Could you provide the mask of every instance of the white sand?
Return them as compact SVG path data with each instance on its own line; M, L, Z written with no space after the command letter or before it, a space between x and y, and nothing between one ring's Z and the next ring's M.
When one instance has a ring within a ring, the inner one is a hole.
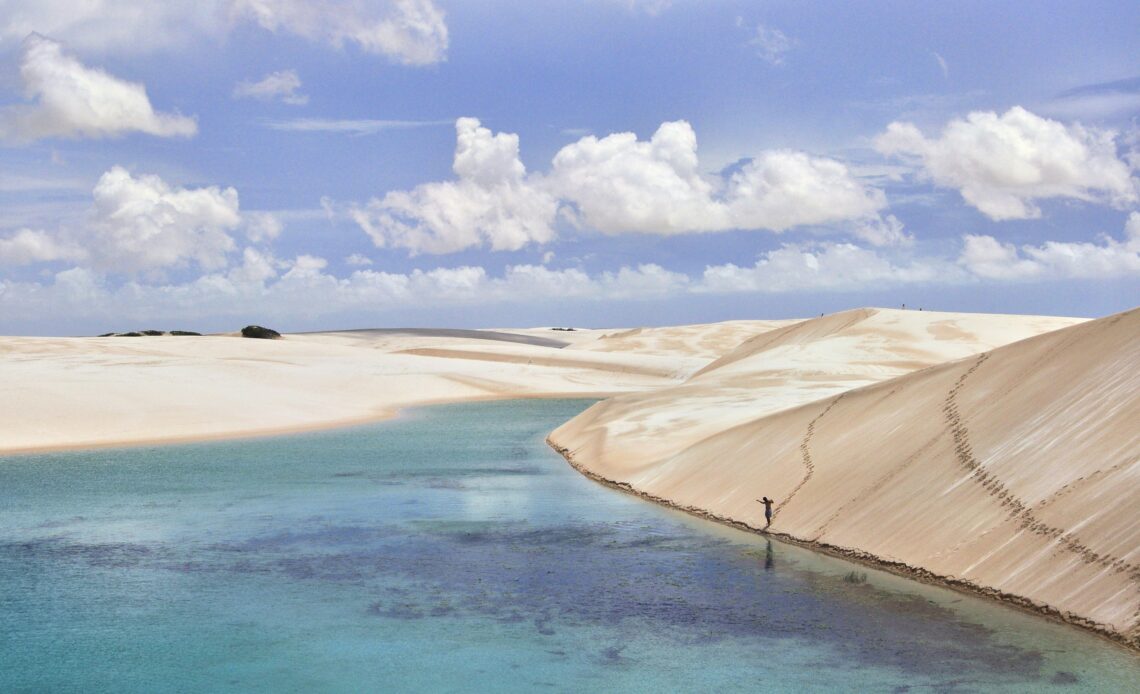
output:
M554 432L550 440L586 472L683 508L758 528L764 525L761 494L778 501L772 533L956 582L1086 624L1140 647L1140 429L1140 314L1140 310L1081 324L1066 320L867 311L848 312L763 335L679 386L603 401ZM983 352L986 346L1066 324L1073 326Z
M233 337L48 338L0 337L0 452L244 435L320 427L389 416L405 406L493 398L614 395L553 432L550 440L588 473L680 507L754 527L764 525L759 495L774 497L779 505L772 530L789 538L912 569L1058 613L1140 644L1140 411L1140 310L1099 320L862 309L804 321L749 321L635 330L357 331L299 334L272 341Z
M596 341L615 331L533 329L524 331L413 331L365 330L287 335L281 340L246 339L237 336L65 338L0 337L0 452L220 437L305 429L387 417L404 407L440 402L522 397L601 396L678 384L710 361L709 355L680 347L667 355L631 346L624 351L578 350L526 344L526 340L562 344ZM756 333L746 321L735 327L707 326L707 330L735 345ZM696 340L704 327L684 328Z

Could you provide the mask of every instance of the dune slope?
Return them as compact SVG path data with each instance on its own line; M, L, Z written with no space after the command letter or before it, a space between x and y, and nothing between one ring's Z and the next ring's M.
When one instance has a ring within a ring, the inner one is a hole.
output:
M1140 315L1138 310L1073 326L871 385L850 389L693 438L670 455L632 467L620 458L622 426L608 426L604 402L552 433L550 442L588 473L680 507L754 527L763 527L763 508L755 499L764 494L778 501L771 531L798 540L902 567L1012 599L1108 633L1136 647L1140 644L1140 528L1134 517L1140 495ZM744 360L735 357L699 375L681 389ZM756 339L767 344L773 334Z
M596 405L584 414L579 424L591 428L591 436L577 440L576 446L597 446L597 450L582 450L585 460L606 456L609 465L620 465L628 472L650 465L708 436L756 418L977 353L1032 336L1080 323L1084 319L872 309L856 309L805 321L769 325L714 360L681 385L619 395Z

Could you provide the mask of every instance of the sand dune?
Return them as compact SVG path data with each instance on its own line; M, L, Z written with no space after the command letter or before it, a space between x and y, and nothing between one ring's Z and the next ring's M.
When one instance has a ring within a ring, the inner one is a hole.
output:
M554 432L550 439L588 473L684 508L755 527L764 526L760 494L775 498L778 504L772 532L934 576L1037 607L1140 646L1140 524L1134 519L1140 498L1140 310L1080 324L877 383L842 390L837 379L827 383L836 391L808 402L805 388L785 390L788 405L709 434L709 427L689 426L689 439L674 435L671 454L629 465L626 434L645 435L624 420L634 409L603 402ZM814 326L809 323L763 335L679 387L666 389L684 394L671 402L662 390L652 393L656 410L639 416L683 420L699 400L688 392L699 387L715 391L726 387L717 374L748 378L750 360L758 371L773 365L760 356L788 355L789 339L806 346L848 335L879 313L855 312ZM935 323L948 354L980 342L984 319L970 316L963 322ZM857 356L845 375L854 384L879 372L884 361Z
M390 416L404 407L440 402L517 397L610 396L553 433L550 440L584 472L673 505L753 528L762 526L761 494L779 502L772 530L784 537L1017 600L1140 645L1140 482L1140 310L1098 320L862 309L801 321L751 321L628 330L361 330L287 335L278 341L229 336L117 338L0 337L0 453L52 448L244 435L321 427Z
M601 351L568 352L565 345L598 339L612 331L495 331L414 329L410 330L360 330L293 334L279 340L244 339L231 334L199 337L85 338L0 337L0 452L267 433L328 426L391 416L401 408L429 403L512 397L603 396L677 384L705 365L709 359L683 354L672 357Z
M594 436L577 445L604 445L604 450L584 450L585 460L602 454L628 472L642 468L705 437L765 415L983 351L1007 343L1079 323L1082 319L926 312L879 309L858 309L806 321L773 325L712 362L683 385L614 397L586 412L582 420L594 422Z
M636 342L620 338L595 351L587 345L626 331L529 329L521 330L373 329L291 334L280 340L243 339L234 334L195 337L87 338L0 337L0 452L267 433L334 425L390 416L401 408L429 403L512 397L603 396L676 385L705 366L714 357L709 346L729 348L755 335L767 322L740 321L734 323L647 329ZM670 345L656 344L654 334Z

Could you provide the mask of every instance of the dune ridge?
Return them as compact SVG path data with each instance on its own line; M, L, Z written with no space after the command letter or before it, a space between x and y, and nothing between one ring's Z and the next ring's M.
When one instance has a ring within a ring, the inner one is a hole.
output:
M671 505L751 529L763 528L763 508L754 500L762 494L778 500L770 532L788 539L998 597L1096 630L1135 648L1140 647L1140 526L1134 519L1140 495L1140 309L1067 327L898 376L832 393L710 432L690 426L687 439L677 435L671 453L631 466L624 456L625 410L600 403L551 434L550 443L590 476ZM658 407L669 408L665 391L691 389L711 376L810 333L834 335L865 323L871 315L861 312L812 327L809 322L760 336L679 386L650 393ZM690 407L683 397L673 406ZM644 400L629 394L615 399Z

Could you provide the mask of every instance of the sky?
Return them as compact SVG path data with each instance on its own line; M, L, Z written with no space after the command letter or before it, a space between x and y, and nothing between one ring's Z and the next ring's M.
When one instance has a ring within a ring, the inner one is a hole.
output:
M618 327L810 316L866 306L954 311L1099 317L1140 306L1140 4L1133 2L789 2L653 0L504 1L492 0L0 0L0 334L79 335L139 329L229 331L254 323L285 331L383 327Z

